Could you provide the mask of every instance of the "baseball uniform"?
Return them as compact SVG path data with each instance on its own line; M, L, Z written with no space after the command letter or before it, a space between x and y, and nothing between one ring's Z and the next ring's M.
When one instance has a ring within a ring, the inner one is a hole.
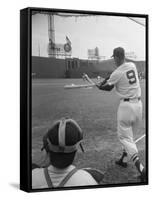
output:
M131 62L125 62L117 68L111 75L109 80L106 82L110 85L114 85L116 93L120 96L120 104L118 108L117 117L117 124L118 136L120 141L124 147L131 159L132 158L138 153L138 151L136 145L134 142L133 137L133 132L137 131L138 130L138 126L142 119L142 103L140 99L141 95L141 90L139 82L137 70L135 64Z
M97 183L93 177L87 172L84 170L80 170L82 169L78 170L69 178L69 180L65 183L64 187L77 186L98 185L97 184ZM72 165L64 169L60 169L53 167L55 166L50 165L48 168L48 173L51 179L53 187L58 187L58 186L61 182L67 175L69 173L76 167ZM44 170L43 168L39 168L32 170L32 187L33 189L44 188L48 188L48 185L45 177Z

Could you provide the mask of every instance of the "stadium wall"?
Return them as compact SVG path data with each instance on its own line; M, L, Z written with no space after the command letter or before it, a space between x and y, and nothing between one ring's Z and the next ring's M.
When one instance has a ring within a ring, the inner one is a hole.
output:
M92 78L99 76L106 77L114 70L114 64L113 59L106 60L102 61L88 60L81 60L76 58L62 59L55 58L39 57L33 56L32 59L32 70L33 78L81 78L83 73L86 73ZM142 74L145 74L145 62L143 61L134 61L127 59L127 61L131 61L135 63L137 67L138 72L142 72Z
M65 60L63 59L50 58L40 57L32 57L32 72L36 78L63 78L65 73Z

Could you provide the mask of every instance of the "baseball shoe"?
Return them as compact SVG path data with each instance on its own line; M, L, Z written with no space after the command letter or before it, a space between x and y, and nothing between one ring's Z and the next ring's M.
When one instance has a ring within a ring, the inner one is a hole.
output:
M143 170L139 177L137 178L139 178L141 182L145 182L146 180L146 174L145 170Z
M125 162L124 162L120 159L116 161L115 160L115 164L120 166L124 168L125 168L129 165Z

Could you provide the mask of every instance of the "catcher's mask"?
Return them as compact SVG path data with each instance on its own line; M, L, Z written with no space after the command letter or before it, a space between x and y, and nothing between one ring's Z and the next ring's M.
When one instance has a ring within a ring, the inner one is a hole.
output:
M68 119L64 118L63 119L56 121L53 125L44 136L43 139L43 146L41 150L45 149L47 151L45 152L49 152L64 153L71 153L77 151L78 146L83 137L83 135L82 131L80 127L76 121L72 119ZM81 147L81 148L83 152L82 144Z

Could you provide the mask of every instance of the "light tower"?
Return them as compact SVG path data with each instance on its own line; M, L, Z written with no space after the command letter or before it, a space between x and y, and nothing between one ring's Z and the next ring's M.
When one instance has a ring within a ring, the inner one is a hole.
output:
M55 36L54 21L54 15L52 14L48 14L48 35L49 39L48 50L48 56L51 57L56 57L55 42Z

